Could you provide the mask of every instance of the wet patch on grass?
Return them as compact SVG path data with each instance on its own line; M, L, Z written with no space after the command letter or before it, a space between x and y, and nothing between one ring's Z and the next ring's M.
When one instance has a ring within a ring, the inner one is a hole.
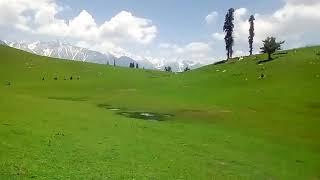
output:
M115 107L109 104L98 104L97 106L100 108L106 109L108 110L117 112L116 114L129 118L140 119L144 120L157 121L164 121L169 119L174 116L171 114L166 114L150 112L142 111L131 111L124 108Z
M48 97L48 99L54 100L58 100L71 101L87 101L87 98L85 97Z
M116 114L130 118L146 120L155 121L163 121L167 120L171 117L173 117L173 115L171 114L165 114L149 112L145 112L127 111L121 111Z
M118 111L122 110L122 109L114 107L108 104L99 104L97 105L99 108L103 108L111 111Z

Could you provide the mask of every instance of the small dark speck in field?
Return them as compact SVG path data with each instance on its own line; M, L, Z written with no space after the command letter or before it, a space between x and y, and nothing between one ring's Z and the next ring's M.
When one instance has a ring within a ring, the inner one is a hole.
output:
M6 123L2 123L2 125L9 126L11 126L11 124Z
M296 160L296 163L304 163L304 161L300 160Z

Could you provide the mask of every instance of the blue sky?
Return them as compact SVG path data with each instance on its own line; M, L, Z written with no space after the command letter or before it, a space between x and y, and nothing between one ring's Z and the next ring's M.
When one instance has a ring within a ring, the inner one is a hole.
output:
M223 16L230 7L237 8L245 8L249 9L254 13L269 13L274 11L285 3L278 0L261 0L253 2L252 0L231 0L227 1L211 0L203 0L199 1L189 0L163 0L159 1L153 0L141 0L137 1L129 0L96 0L92 1L84 0L59 0L59 3L70 7L71 8L60 14L68 19L72 18L78 14L84 9L93 15L97 23L102 24L105 20L109 19L119 12L123 10L131 12L136 16L140 17L144 17L152 20L159 30L159 41L169 41L175 43L187 43L196 40L202 40L209 37L212 31L221 31L224 18ZM209 26L205 24L204 18L212 11L217 11L220 15L218 21L219 22Z
M247 0L231 0L227 1L209 0L196 1L192 0L119 0L115 1L107 0L37 0L36 4L34 0L0 0L0 39L8 40L29 41L46 40L44 41L60 40L79 46L104 53L108 52L118 56L126 55L136 59L146 59L155 63L160 63L171 61L191 60L195 62L208 64L225 58L225 52L222 28L225 14L230 7L235 8L234 55L239 56L248 55L248 33L249 25L247 20L251 14L256 15L255 27L254 52L258 54L262 40L269 36L274 36L279 40L286 40L284 48L300 47L319 43L320 15L320 0L261 0L257 1Z

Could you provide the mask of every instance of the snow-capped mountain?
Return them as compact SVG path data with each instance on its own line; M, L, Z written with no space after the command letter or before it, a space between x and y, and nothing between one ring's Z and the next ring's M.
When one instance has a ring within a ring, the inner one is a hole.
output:
M159 59L150 57L146 57L146 58L137 61L147 62L152 65L155 69L162 70L166 69L165 68L165 67L170 66L174 72L182 72L187 67L191 69L195 69L203 66L207 64L204 64L199 62L188 60L178 60L180 59L173 61L167 61L164 59Z
M164 66L160 68L164 69L165 66L170 66L171 67L173 71L177 72L181 72L185 70L184 69L188 67L188 68L193 69L194 69L204 66L204 64L197 63L197 62L183 60L179 61L180 60L173 62L169 62L165 64L164 65Z
M14 42L6 41L3 43L12 47L40 55L45 56L78 61L88 62L102 64L108 64L112 65L115 59L117 66L129 67L129 63L138 63L140 68L150 69L154 69L163 70L165 66L171 66L172 70L177 72L182 71L187 67L194 69L203 66L203 64L192 62L194 61L185 61L167 62L163 59L148 58L136 56L134 56L125 54L121 56L116 56L110 53L102 53L84 48L79 47L72 45L68 43L63 43L58 41L46 42L42 42L38 41L29 43L30 42Z
M12 47L26 51L36 54L44 56L59 58L64 59L81 61L86 62L90 62L94 63L105 64L109 63L112 64L114 60L118 59L114 56L110 54L102 54L102 53L79 47L74 46L67 43L63 43L58 41L52 42L43 42L37 41L32 43L24 42L9 42L5 43Z
M8 45L4 42L0 40L0 45L6 45L4 46Z

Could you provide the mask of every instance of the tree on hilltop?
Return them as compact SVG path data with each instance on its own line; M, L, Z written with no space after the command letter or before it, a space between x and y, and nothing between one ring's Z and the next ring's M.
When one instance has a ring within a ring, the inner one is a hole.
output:
M251 15L248 21L249 21L250 26L249 31L249 35L248 39L249 43L249 52L251 56L253 53L253 40L255 35L254 30L254 25L255 17L252 15Z
M276 42L276 38L274 37L267 37L267 39L263 40L263 46L264 47L260 48L262 53L267 53L268 55L268 60L271 60L272 59L271 55L275 52L279 50L281 50L281 45L286 42L284 41Z
M234 14L235 10L232 8L231 7L228 11L228 12L225 17L225 23L224 21L223 31L225 32L225 36L224 38L226 46L227 55L227 59L232 58L233 52L234 38L233 40L234 23L233 24L234 18Z

